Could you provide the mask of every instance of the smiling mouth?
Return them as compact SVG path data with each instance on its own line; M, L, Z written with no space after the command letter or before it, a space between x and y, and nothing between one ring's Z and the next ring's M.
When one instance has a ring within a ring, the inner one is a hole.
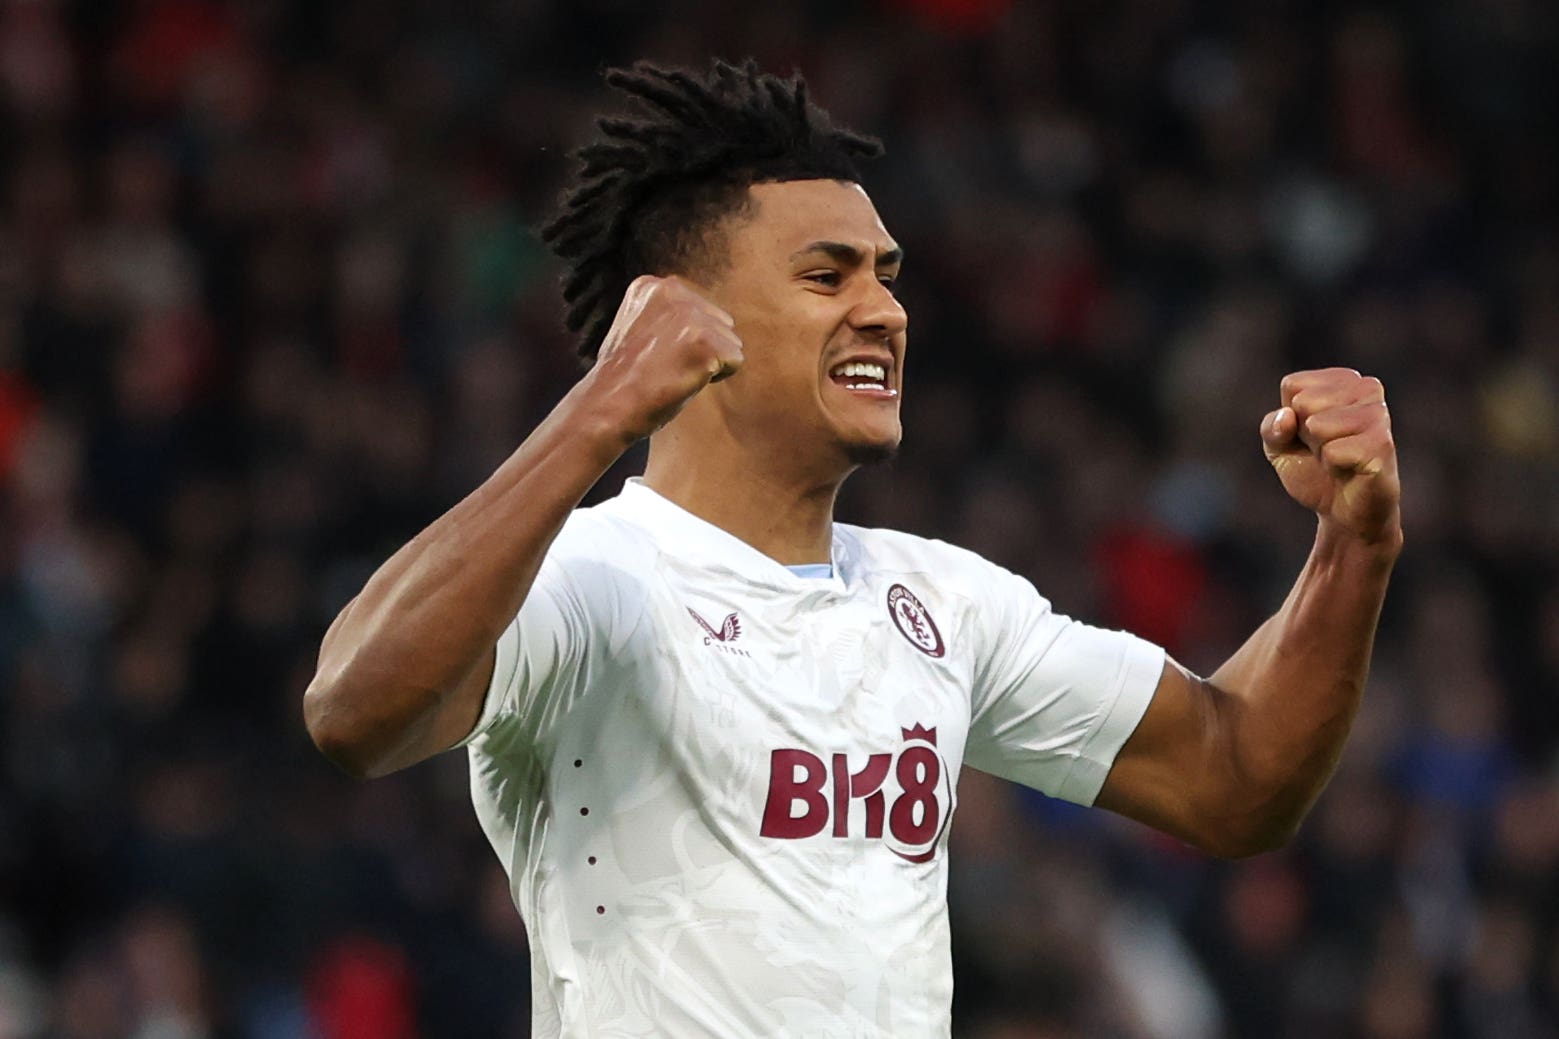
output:
M898 392L888 384L888 370L882 363L853 361L835 366L829 373L830 380L849 391L876 397L896 397Z

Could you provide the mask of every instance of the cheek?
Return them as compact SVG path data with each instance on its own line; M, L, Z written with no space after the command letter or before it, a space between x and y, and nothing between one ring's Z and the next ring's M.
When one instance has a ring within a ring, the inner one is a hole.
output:
M815 360L801 364L792 358L766 353L761 359L744 365L743 373L750 377L742 390L743 406L753 413L795 415L816 409L816 403L822 394Z
M804 332L793 325L780 325L770 320L760 323L739 324L738 329L743 341L744 364L743 372L755 376L752 383L762 383L771 392L788 392L787 388L808 388L815 394L820 374L820 348L809 342Z
M820 394L821 358L840 322L836 304L827 297L788 289L777 293L755 291L743 294L742 302L728 307L736 321L737 332L743 340L744 372L753 376L745 390L765 397L753 403L764 410L795 409L805 399L816 400Z

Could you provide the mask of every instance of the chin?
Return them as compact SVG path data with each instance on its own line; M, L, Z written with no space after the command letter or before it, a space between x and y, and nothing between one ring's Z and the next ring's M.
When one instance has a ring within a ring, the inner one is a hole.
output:
M852 466L861 466L879 464L889 461L897 454L899 443L897 439L890 441L856 441L845 444L846 456Z

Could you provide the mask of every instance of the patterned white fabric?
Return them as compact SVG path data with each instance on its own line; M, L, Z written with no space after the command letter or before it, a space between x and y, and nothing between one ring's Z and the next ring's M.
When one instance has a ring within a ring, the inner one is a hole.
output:
M506 869L533 948L533 1034L538 1037L842 1037L947 1037L952 984L945 899L948 831L962 762L1075 802L1092 803L1119 749L1144 713L1163 668L1163 651L1130 635L1093 628L1057 615L1028 582L960 548L903 534L835 524L832 579L803 578L632 480L617 499L574 513L555 542L522 611L502 636L484 713L468 742L475 813Z

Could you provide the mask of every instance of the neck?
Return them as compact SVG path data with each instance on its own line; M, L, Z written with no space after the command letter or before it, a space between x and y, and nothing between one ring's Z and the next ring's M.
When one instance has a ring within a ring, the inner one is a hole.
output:
M652 438L643 483L681 508L722 529L785 566L830 562L833 514L837 493L848 471L828 479L777 465L771 456L756 457L744 449L717 451L701 450L668 426Z

